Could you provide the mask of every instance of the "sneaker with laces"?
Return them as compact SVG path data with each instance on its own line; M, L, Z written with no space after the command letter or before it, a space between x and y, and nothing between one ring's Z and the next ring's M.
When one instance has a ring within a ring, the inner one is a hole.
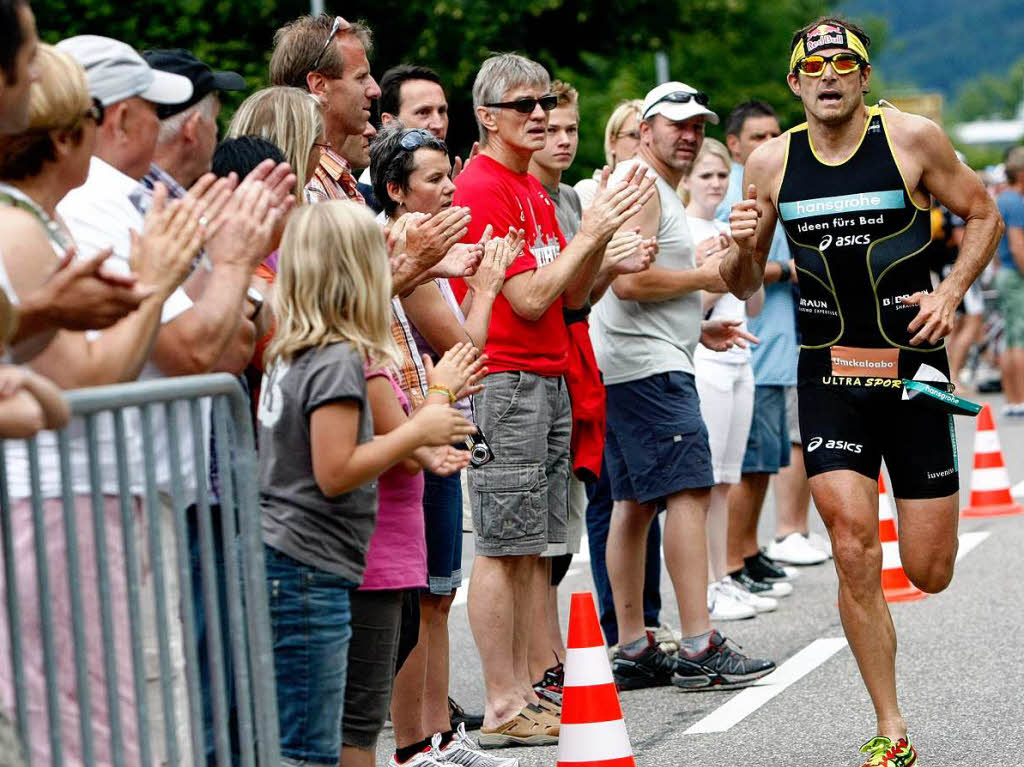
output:
M749 658L733 648L730 642L715 629L711 635L707 649L699 654L691 656L681 651L675 660L676 668L672 678L672 683L685 691L696 691L712 689L733 689L747 686L775 670L775 663L769 660Z
M735 583L730 576L726 576L720 583L724 589L728 590L735 598L754 607L758 613L767 612L771 612L777 609L779 603L776 599L752 593L744 589Z
M448 763L442 761L435 756L433 747L419 752L404 762L398 762L394 753L392 754L387 767L449 767Z
M894 745L889 738L882 736L876 736L863 745L860 751L868 757L861 767L911 767L917 763L917 752L907 737L901 738Z
M750 619L755 617L758 611L750 604L737 597L733 590L727 588L723 582L712 582L708 587L708 609L712 622Z
M623 691L671 685L676 666L673 658L660 649L655 642L653 632L648 631L647 635L648 645L639 655L631 656L624 653L621 649L617 650L611 665L614 679L618 689Z
M545 699L561 707L564 679L564 665L560 662L554 666L546 669L541 680L533 685L534 692L541 698Z
M801 566L808 566L821 564L828 560L827 555L810 543L808 537L794 531L780 540L772 540L767 547L765 553L772 560L782 563Z
M830 539L816 532L809 532L806 537L808 541L808 543L816 549L826 554L828 559L832 559L832 548Z
M745 568L754 578L770 583L782 582L797 579L800 574L798 569L794 567L784 567L765 554L764 550L759 550L757 554L744 560Z
M465 767L519 767L519 759L494 756L483 752L478 745L467 735L464 725L460 724L456 730L453 738L445 748L441 748L442 737L440 733L436 733L432 738L431 752L438 762L451 765L461 765Z
M780 598L788 596L793 592L792 584L781 582L769 583L752 576L745 567L729 574L732 580L740 587L755 595L774 598Z

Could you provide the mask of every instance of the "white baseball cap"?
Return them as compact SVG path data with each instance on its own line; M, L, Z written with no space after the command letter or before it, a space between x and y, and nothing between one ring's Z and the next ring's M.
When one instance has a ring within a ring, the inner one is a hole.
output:
M684 83L676 81L670 81L657 86L650 91L644 99L641 114L642 119L646 120L659 113L675 123L699 116L704 116L713 124L719 124L719 117L707 107L708 101L707 95Z
M107 37L91 35L80 35L63 40L57 44L57 48L74 57L86 71L89 85L90 95L98 99L105 107L128 98L137 97L158 104L178 104L188 101L193 93L193 84L187 77L152 69L142 56L127 44Z

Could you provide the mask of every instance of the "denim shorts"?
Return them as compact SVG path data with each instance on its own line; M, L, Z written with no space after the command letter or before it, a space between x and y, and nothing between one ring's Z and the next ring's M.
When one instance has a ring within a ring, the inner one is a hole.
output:
M549 544L564 544L567 539L568 492L570 468L569 450L572 424L569 396L564 378L543 376L520 371L494 373L486 377L484 390L474 399L476 421L489 443L494 455L493 462L468 470L468 476L476 552L487 557L541 554Z
M660 501L683 490L709 488L715 484L707 429L701 416L700 402L693 374L672 371L629 382L607 386L607 429L605 458L614 500L631 500L641 503Z
M754 412L742 468L742 474L757 473L775 474L790 464L790 438L786 404L786 387L773 385L756 385L755 390Z
M282 756L287 763L337 765L340 757L342 738L341 728L351 627L350 596L354 584L339 576L302 563L271 547L264 546L270 610Z
M428 591L433 595L448 596L462 584L462 489L460 472L446 478L424 471L424 495L423 499L427 556Z

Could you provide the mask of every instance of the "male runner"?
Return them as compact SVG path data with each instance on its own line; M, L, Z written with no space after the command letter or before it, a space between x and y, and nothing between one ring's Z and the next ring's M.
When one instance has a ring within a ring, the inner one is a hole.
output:
M901 561L911 581L926 592L942 591L951 580L957 546L958 472L951 416L902 397L902 379L949 377L943 338L951 331L956 307L989 260L1002 228L998 213L973 172L957 160L949 140L935 124L918 116L866 105L863 97L870 85L869 39L859 27L839 18L825 16L795 33L787 83L805 107L807 122L754 150L745 168L746 199L734 206L729 220L739 251L724 260L721 274L735 295L745 299L761 284L777 216L785 228L797 266L801 296L797 316L803 344L799 357L800 425L812 495L831 536L839 585L839 606L844 628L877 714L877 734L863 746L866 767L909 767L918 761L897 702L895 675L896 635L880 585L882 554L877 531L877 476L884 457L898 506ZM959 257L949 275L931 292L927 263L919 255L930 239L929 205L932 194L967 223Z

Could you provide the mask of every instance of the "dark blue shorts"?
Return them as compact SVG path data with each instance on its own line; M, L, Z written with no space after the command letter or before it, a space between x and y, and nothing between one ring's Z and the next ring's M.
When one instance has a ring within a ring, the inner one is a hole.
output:
M745 474L756 473L776 474L790 463L790 441L786 405L786 387L771 385L756 385L753 416L741 472Z
M460 472L448 477L440 477L424 471L424 511L426 535L428 586L429 593L441 596L449 595L462 584L461 562L462 558L462 519L463 511Z
M699 398L693 375L681 372L668 372L635 381L607 386L607 417L608 425L605 454L614 500L634 500L641 503L658 501L685 490L707 488L715 485L707 430L701 415Z

